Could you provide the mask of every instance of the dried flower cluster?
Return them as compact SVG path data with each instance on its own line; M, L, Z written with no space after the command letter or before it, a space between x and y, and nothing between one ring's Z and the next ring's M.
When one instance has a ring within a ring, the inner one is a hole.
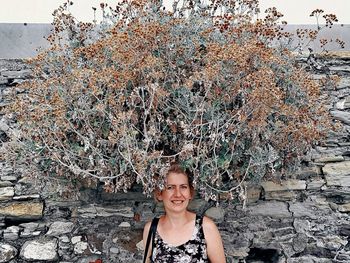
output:
M259 9L257 0L174 1L172 11L165 10L160 1L148 0L123 1L108 11L107 5L101 5L105 19L101 25L77 22L67 11L70 1L54 13L54 32L50 38L51 48L31 61L34 68L34 78L22 85L27 92L18 96L16 102L10 110L16 112L22 133L22 146L16 159L31 156L33 161L27 164L38 166L42 172L77 178L93 178L104 182L107 191L126 191L135 183L141 183L145 193L149 194L162 183L162 178L170 161L177 161L194 173L195 186L206 199L216 199L218 193L227 193L230 198L243 195L245 182L258 181L264 177L272 178L293 168L299 157L329 128L328 112L317 102L320 94L319 85L295 62L295 58L285 45L276 45L276 40L291 37L277 24L282 15L275 8L269 9L264 19L256 19ZM313 38L317 32L299 32Z

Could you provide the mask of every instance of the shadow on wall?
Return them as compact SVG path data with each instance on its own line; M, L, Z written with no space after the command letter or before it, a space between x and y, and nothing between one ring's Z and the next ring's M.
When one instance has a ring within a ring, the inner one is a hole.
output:
M279 252L278 251L274 249L270 249L256 248L252 247L254 248L251 248L246 259L246 263L275 263L279 262L280 256Z

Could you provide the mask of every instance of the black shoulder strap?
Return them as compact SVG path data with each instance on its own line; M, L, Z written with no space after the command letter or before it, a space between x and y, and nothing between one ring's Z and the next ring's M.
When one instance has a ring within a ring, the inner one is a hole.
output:
M155 235L155 234L157 227L159 219L160 218L153 218L148 235L145 249L144 253L144 257L143 262L144 263L146 262L147 254L148 252L151 239L152 239L152 243L151 252L152 254L154 241Z

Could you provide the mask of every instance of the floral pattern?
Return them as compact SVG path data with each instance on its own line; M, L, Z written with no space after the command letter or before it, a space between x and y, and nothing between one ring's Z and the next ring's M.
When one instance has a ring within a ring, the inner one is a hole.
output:
M157 230L155 237L155 245L151 259L151 262L156 263L165 263L163 262L172 263L204 263L209 262L207 255L206 243L202 226L203 217L196 215L196 220L194 230L191 238L185 243L181 245L177 246L172 246L168 244L162 239Z

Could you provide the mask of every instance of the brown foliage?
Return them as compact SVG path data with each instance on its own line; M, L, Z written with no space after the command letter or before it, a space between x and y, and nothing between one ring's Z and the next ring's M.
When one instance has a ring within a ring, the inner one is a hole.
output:
M167 165L174 159L193 172L196 186L205 197L215 199L217 193L228 192L232 198L237 191L242 197L243 181L258 180L265 176L274 176L293 167L303 153L326 132L330 124L326 110L317 102L320 95L320 87L302 67L296 63L295 56L283 45L276 45L276 40L284 40L291 36L277 23L282 16L275 8L271 8L264 19L253 19L258 11L258 2L253 0L225 1L214 1L208 5L195 1L185 1L182 6L176 1L173 11L164 10L157 1L145 0L141 1L123 1L105 17L104 23L98 25L79 23L62 7L56 11L54 23L55 30L50 38L51 48L31 61L35 68L33 79L23 85L28 92L18 97L11 110L16 112L23 134L24 150L34 155L41 170L73 177L91 177L105 182L106 191L128 190L134 182L142 183L145 193L151 193L155 186L162 184L158 176L165 174ZM300 32L300 37L315 38L316 31ZM334 21L333 17L327 16L328 21Z

